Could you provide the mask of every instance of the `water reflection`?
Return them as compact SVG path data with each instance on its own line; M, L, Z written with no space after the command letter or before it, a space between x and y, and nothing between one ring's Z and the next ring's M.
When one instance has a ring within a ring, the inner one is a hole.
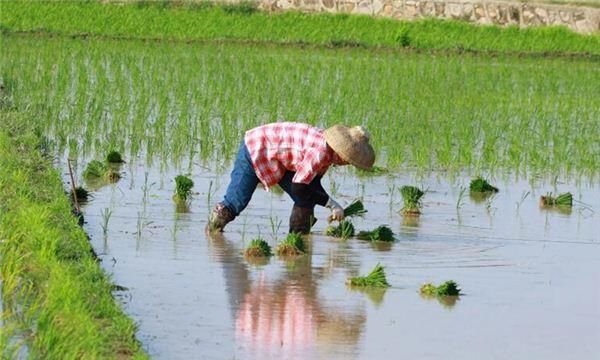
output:
M329 304L323 297L323 289L319 289L319 283L332 271L327 266L313 268L310 242L306 242L309 248L309 255L282 259L285 263L281 273L275 274L265 269L250 269L255 265L247 263L239 249L221 234L212 234L210 238L211 252L216 260L223 266L226 287L235 335L237 351L252 358L267 358L283 355L287 358L302 357L324 357L344 354L344 358L356 357L358 353L358 344L366 322L366 310L362 301L354 303L345 300L343 304ZM381 303L383 294L374 294L374 302Z

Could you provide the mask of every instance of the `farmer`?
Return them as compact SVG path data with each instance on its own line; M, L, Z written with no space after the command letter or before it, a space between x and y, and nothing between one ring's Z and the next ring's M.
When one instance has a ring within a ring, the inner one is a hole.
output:
M350 128L342 125L336 125L324 130L304 123L280 122L257 127L246 132L244 139L240 146L231 175L231 180L222 202L217 204L210 215L208 229L212 231L222 231L226 224L230 222L246 208L259 182L267 189L277 184L291 197L294 202L289 223L289 232L309 233L314 221L314 206L319 205L331 209L331 219L342 220L344 216L343 208L332 198L327 193L321 185L321 178L331 165L344 165L351 164L362 169L370 169L373 165L375 158L374 150L369 143L369 134L364 128L359 126Z

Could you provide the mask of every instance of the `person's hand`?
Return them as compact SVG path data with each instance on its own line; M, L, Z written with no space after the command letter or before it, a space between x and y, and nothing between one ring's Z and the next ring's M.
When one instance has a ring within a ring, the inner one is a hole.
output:
M331 214L328 218L329 223L330 222L335 220L338 221L342 221L344 218L344 209L334 200L330 197L326 205L326 207L331 209Z

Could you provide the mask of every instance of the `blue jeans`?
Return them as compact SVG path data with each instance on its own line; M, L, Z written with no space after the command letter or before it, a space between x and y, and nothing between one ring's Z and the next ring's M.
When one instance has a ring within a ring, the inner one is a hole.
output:
M260 181L257 177L251 161L250 154L243 140L240 145L231 175L231 179L222 202L235 216L239 215L248 205L257 186ZM292 194L291 188L293 178L296 172L286 171L279 184L282 188L292 199L295 205L304 208L314 208L315 204L303 201ZM321 176L317 175L313 181L308 185L311 187L324 192L321 183Z

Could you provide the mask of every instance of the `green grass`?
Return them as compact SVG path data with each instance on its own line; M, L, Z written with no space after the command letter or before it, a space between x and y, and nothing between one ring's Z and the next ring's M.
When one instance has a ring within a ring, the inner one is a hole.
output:
M587 36L576 34L563 28L533 28L521 30L514 27L503 29L493 26L476 26L471 24L452 21L428 20L405 22L366 16L319 14L307 14L296 12L272 13L256 12L248 4L216 6L205 5L189 6L172 6L167 2L162 2L120 5L114 4L103 4L94 1L70 2L41 2L3 1L0 22L5 32L39 32L64 35L93 35L115 37L189 41L202 40L267 42L335 46L346 46L399 48L408 47L416 49L524 53L557 53L600 54L600 35Z
M147 358L134 336L137 327L124 314L111 295L112 284L95 259L85 234L71 214L71 208L58 172L52 168L52 159L40 153L42 132L29 117L6 110L0 110L0 222L0 245L3 315L0 358L13 358L17 354L20 343L8 339L23 339L31 358L48 359Z

